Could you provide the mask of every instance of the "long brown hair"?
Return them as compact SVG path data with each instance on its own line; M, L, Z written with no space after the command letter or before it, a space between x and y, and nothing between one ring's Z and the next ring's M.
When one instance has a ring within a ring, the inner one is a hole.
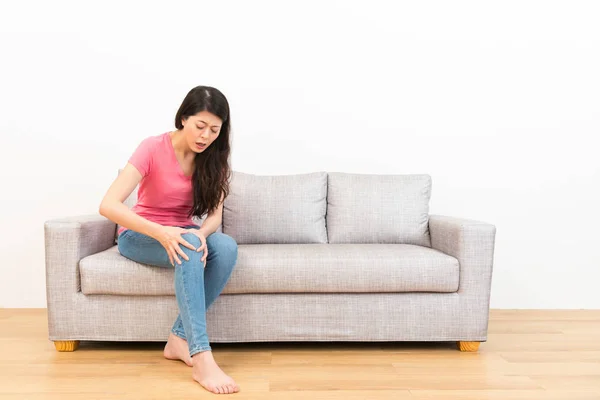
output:
M195 166L192 178L193 192L193 205L190 210L188 217L196 216L200 218L205 214L212 212L217 208L222 196L227 197L230 190L229 186L231 175L231 169L229 164L230 152L230 132L231 128L229 103L223 93L214 87L206 86L197 86L190 90L184 99L176 114L175 125L177 129L184 129L181 121L202 111L208 111L221 119L222 123L218 137L206 150L195 155Z

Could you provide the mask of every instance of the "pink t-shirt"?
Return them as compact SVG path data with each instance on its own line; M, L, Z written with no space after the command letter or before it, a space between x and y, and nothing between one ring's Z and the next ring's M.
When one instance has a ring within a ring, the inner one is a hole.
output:
M192 177L185 175L176 157L169 133L167 132L162 134L148 137L142 141L129 159L129 163L136 167L143 177L139 185L137 203L131 208L135 213L153 222L167 226L182 226L197 225L187 216L193 204ZM118 235L128 228L120 227Z

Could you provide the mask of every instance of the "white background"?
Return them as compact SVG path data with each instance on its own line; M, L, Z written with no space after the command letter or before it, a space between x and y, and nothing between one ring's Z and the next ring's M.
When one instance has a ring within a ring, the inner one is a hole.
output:
M228 97L232 112L232 169L257 174L279 174L327 171L398 174L429 173L434 181L430 212L486 221L497 226L492 308L600 308L599 280L600 170L597 144L600 126L600 6L590 1L415 2L411 3L335 1L169 2L169 8L144 3L34 2L4 2L0 7L0 191L0 307L46 307L43 221L70 215L96 213L102 196L141 139L174 129L174 116L185 94L196 85L216 86Z

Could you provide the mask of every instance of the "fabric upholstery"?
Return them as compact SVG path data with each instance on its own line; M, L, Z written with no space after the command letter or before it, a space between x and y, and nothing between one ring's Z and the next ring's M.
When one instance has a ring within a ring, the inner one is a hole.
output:
M80 293L80 278L78 268L79 261L87 256L101 252L113 246L116 224L99 214L67 217L45 221L44 227L47 305L50 334L52 335L54 329L58 329L64 332L68 332L74 328L79 317L74 298L75 294Z
M327 235L325 221L327 186L327 172L319 172L291 175L257 175L233 171L230 185L231 191L224 202L223 221L223 232L234 238L238 244L266 244L327 243Z
M211 343L227 342L311 341L486 341L486 332L473 332L470 325L464 325L458 315L465 311L460 308L460 295L456 293L310 293L276 294L238 294L220 295L207 312L207 328ZM171 327L178 314L175 296L143 296L87 295L80 293L69 293L71 312L58 314L49 327L49 340L166 341ZM481 315L470 315L477 320Z
M461 312L457 317L461 324L468 330L479 336L486 334L488 326L489 308L491 293L491 281L492 277L496 229L494 225L485 222L469 219L438 215L430 215L429 223L433 248L456 258L459 262L460 268L459 295Z
M328 175L327 214L328 243L382 243L411 244L430 247L430 238L428 228L428 218L432 181L430 176L425 174L405 175L386 175L356 174L335 172Z
M239 245L236 267L222 293L227 294L254 293L301 293L322 292L326 293L365 292L453 292L458 291L459 267L457 259L441 252L427 247L399 244L363 244L359 245L343 244L267 244L263 245ZM115 246L107 250L82 259L80 264L82 293L87 294L156 295L174 295L174 269L144 265L122 257Z

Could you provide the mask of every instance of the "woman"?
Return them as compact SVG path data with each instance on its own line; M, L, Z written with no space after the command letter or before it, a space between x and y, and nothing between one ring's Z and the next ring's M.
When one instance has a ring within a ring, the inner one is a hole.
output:
M140 143L127 164L108 190L100 206L100 214L122 226L118 230L118 249L123 256L143 264L175 268L175 292L180 313L171 330L163 355L169 359L180 359L193 368L191 377L212 393L233 393L239 391L239 386L219 368L213 357L208 339L206 325L206 310L222 291L237 261L237 243L228 235L216 231L222 220L223 201L229 193L230 115L227 99L218 89L206 86L197 86L187 94L176 114L175 123L177 130L146 138ZM137 204L130 210L123 202L139 184ZM190 219L195 216L200 217L208 215L200 228Z

